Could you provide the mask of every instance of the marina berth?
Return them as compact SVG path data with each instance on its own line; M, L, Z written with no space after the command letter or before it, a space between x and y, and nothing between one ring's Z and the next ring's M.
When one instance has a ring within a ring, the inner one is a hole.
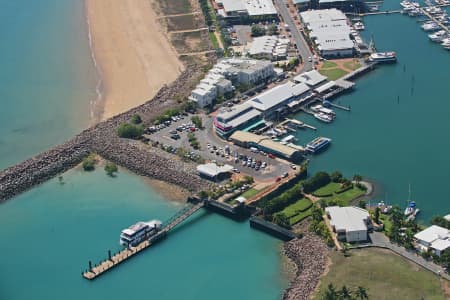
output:
M334 117L330 115L320 112L319 113L315 113L313 116L317 119L323 122L327 123L331 123L334 119Z
M436 42L442 42L448 35L446 31L445 30L441 30L427 36L429 37L431 41Z

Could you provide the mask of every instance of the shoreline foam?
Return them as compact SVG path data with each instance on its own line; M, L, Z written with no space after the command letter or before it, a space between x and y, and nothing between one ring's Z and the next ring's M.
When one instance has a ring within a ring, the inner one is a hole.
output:
M94 65L97 71L98 79L96 90L98 96L96 100L92 101L91 116L97 121L107 118L128 110L145 102L153 97L162 86L175 80L184 67L173 47L164 35L162 25L158 23L155 12L152 7L150 1L144 0L126 0L112 4L106 0L85 0L85 9L88 28L89 41Z

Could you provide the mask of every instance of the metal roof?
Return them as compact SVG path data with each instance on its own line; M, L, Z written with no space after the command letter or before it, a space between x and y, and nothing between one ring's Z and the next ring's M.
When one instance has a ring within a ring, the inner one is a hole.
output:
M334 81L330 81L320 86L315 89L316 92L320 93L324 92L333 87L337 85L336 84Z
M423 241L427 243L431 243L439 239L446 239L450 238L450 231L447 229L436 225L432 225L426 229L414 235L415 238L419 240Z
M261 115L261 112L257 110L252 108L252 109L245 113L227 122L227 124L232 126L234 128L249 121L258 116Z
M291 158L294 154L299 152L299 150L282 144L280 143L267 138L260 141L258 144L259 145L266 148L277 152L283 155L288 158Z
M367 226L365 220L369 219L369 213L364 209L352 206L350 207L343 207L334 206L325 208L326 213L330 215L330 224L335 227L336 231L344 230L347 231L360 231L367 230Z
M222 173L232 172L233 168L231 165L226 164L223 166L218 166L214 163L208 163L206 164L202 164L197 166L197 171L202 174L211 177L215 177Z
M217 116L217 118L219 118L225 121L227 121L246 111L251 109L251 105L247 104L248 103L245 103L234 106L227 111L219 113Z
M277 86L261 94L254 97L247 102L255 108L262 111L266 111L290 99L295 96L298 96L308 91L310 89L304 84L295 84L291 82L287 82L287 83Z
M221 0L218 2L222 2L223 7L226 12L242 11L246 11L246 6L245 6L243 1L239 0Z
M303 73L295 77L294 76L294 81L301 83L304 83L310 86L314 86L322 82L327 80L327 77L321 74L316 70L311 70L311 71Z
M439 251L443 251L449 248L450 248L450 240L446 239L444 240L440 239L433 242L432 241L431 248L435 249Z
M266 139L268 139L268 137L259 135L253 133L242 131L235 131L230 137L231 140L235 140L242 143L252 142L256 144L258 144L261 140Z

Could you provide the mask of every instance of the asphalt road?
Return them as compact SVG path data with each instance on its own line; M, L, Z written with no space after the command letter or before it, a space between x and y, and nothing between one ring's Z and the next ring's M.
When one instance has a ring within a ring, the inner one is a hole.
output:
M275 5L279 13L284 21L289 27L293 38L295 43L304 63L302 71L304 72L309 71L313 69L313 63L308 61L308 57L312 57L313 55L311 52L307 43L300 32L298 27L296 25L294 20L290 14L288 9L285 4L284 0L274 0Z

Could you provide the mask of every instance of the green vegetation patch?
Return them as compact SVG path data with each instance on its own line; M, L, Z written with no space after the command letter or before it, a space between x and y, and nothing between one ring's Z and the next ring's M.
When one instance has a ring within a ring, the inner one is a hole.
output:
M166 18L168 31L185 30L195 29L199 27L198 26L194 15L185 15L183 16L178 16Z
M336 182L330 182L330 183L322 187L315 191L314 190L314 195L318 197L324 197L321 195L328 195L332 194L337 191L341 189L341 184Z
M348 72L342 69L338 68L333 68L331 69L321 69L320 68L319 73L325 76L330 80L336 80L342 77L347 74L348 74Z
M288 206L281 211L289 220L289 223L291 226L301 221L306 218L306 217L311 216L311 208L313 204L310 200L306 198L303 198Z
M338 252L330 252L330 257L332 261L328 274L323 277L320 284L320 289L313 299L320 299L330 283L337 287L345 285L352 289L358 286L366 287L369 299L395 299L400 300L405 299L444 299L441 289L439 279L433 274L389 251L378 249L367 249L363 250L352 250L350 256L346 257Z
M159 10L165 15L188 13L192 12L192 8L189 0L179 0L175 1L171 0L161 0L153 3L155 3L155 5L159 6Z
M301 212L305 211L311 207L312 203L309 199L305 198L303 198L281 210L288 218L290 218L296 215Z
M355 185L350 189L344 192L339 194L335 193L330 197L326 197L322 198L327 202L327 205L331 205L346 206L350 205L350 201L351 201L356 198L365 194L365 191L359 188Z
M244 198L249 199L251 198L260 192L260 190L253 188L250 189L244 192L241 196L246 197Z
M343 63L343 65L344 67L350 70L355 70L360 68L361 66L360 62L356 60L352 60L354 61L350 61Z
M209 32L209 37L212 45L214 49L218 49L220 47L218 41L214 32Z
M333 68L337 67L337 63L330 61L324 61L322 64L321 68L324 69L329 68Z

